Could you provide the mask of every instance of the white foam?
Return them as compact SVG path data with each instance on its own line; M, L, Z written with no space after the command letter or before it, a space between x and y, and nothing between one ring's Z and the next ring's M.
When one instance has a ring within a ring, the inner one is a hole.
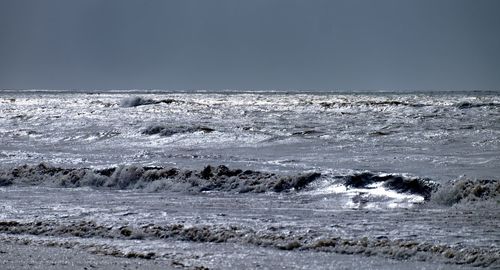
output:
M382 182L369 185L365 188L349 188L342 184L338 183L330 184L316 189L310 192L310 194L317 195L338 195L348 197L345 201L344 208L380 209L395 208L409 208L424 202L424 198L425 197L413 194L399 193L393 190L388 189L384 187Z

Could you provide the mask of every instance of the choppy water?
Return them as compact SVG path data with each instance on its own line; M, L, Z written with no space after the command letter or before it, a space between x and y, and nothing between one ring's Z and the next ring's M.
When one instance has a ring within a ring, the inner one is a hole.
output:
M493 92L415 93L355 93L214 92L118 91L2 91L0 95L0 172L1 198L0 227L5 237L49 237L50 241L63 242L83 237L97 246L107 239L119 239L118 254L125 254L135 247L135 252L155 252L155 257L169 257L161 252L163 243L220 242L233 245L248 245L269 250L291 249L295 252L333 252L411 261L416 268L419 261L498 267L500 263L500 184L500 96ZM191 265L196 265L196 259L190 258Z

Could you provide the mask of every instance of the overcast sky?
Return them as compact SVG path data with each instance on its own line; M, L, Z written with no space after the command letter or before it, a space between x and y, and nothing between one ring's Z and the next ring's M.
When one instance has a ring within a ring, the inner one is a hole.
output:
M500 90L500 0L347 0L343 1L327 0L201 0L197 1L183 0L0 0L0 89L36 88L41 89L309 89L363 90L376 89L466 90L473 89Z

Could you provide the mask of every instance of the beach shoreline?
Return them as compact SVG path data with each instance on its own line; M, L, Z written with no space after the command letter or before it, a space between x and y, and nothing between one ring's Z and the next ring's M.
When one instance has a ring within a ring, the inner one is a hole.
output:
M29 241L23 238L9 237L2 237L0 244L0 268L4 270L28 270L99 269L119 270L132 269L226 269L233 267L240 269L357 269L361 267L367 269L439 269L443 270L452 269L474 269L470 267L432 262L408 261L393 260L376 256L372 257L319 252L272 251L266 248L255 247L243 257L235 256L241 248L246 250L247 246L235 246L235 253L220 254L221 249L225 250L224 244L195 244L190 248L184 250L173 243L173 248L179 248L178 252L172 254L175 258L130 258L119 256L97 254L78 248L78 245L72 247L54 246L49 246L45 243L38 241ZM205 255L198 255L202 249Z

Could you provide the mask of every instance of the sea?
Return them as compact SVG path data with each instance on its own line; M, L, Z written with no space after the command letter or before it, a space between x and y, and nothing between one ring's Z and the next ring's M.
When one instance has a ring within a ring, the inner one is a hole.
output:
M0 90L0 240L32 245L66 247L103 255L161 261L174 268L197 269L444 269L500 268L500 94L492 91L360 91L356 92L204 90L177 91L161 90Z

